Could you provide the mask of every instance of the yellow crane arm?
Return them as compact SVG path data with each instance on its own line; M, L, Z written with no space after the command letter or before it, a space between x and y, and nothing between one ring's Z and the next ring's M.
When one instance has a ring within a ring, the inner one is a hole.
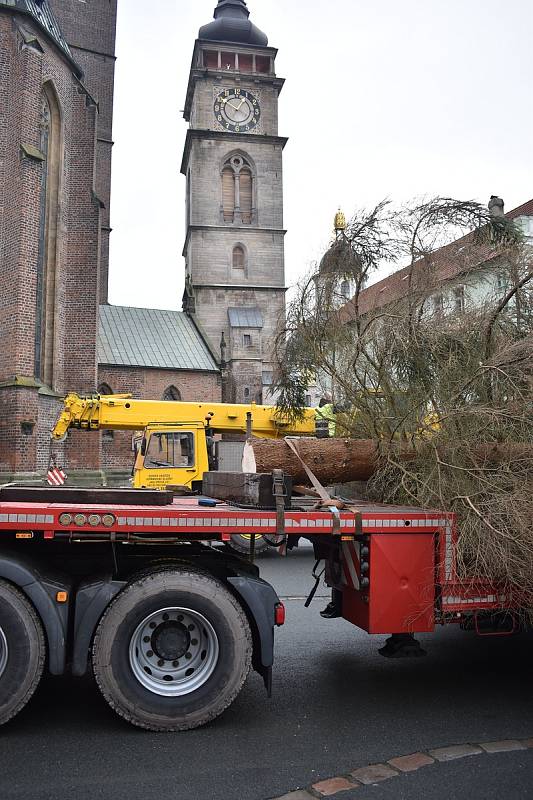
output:
M268 406L213 403L172 402L134 399L129 395L99 395L84 397L71 393L64 400L63 409L52 432L52 439L59 441L63 440L71 428L85 430L142 430L151 424L196 423L201 422L216 431L246 434L248 413L251 417L253 434L261 438L278 438L289 435L311 435L315 433L316 414L314 409L305 409L301 419L293 421L279 414L275 407Z

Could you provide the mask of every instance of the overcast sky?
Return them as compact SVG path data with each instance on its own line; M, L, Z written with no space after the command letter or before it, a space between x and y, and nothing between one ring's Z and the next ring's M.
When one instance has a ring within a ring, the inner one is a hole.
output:
M295 0L248 0L252 21L268 34L271 46L279 48L277 75L288 79L280 98L280 135L290 137L285 151L284 172L287 283L293 285L328 246L335 211L340 204L348 217L359 207L370 207L386 196L397 202L434 194L487 201L492 193L503 196L508 210L533 197L532 162L533 126L531 67L533 8L532 0ZM110 303L180 309L183 288L184 178L179 173L186 127L182 114L193 46L200 26L210 21L217 0L119 0L115 104Z

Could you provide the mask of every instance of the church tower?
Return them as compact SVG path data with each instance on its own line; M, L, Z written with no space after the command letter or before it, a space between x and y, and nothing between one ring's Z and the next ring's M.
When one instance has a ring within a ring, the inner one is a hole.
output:
M185 142L182 171L186 178L186 239L183 253L186 263L186 285L183 308L192 315L215 353L227 367L225 400L229 402L269 402L269 389L272 379L272 349L278 325L285 312L285 292L282 157L287 139L278 136L278 100L284 81L275 75L276 50L268 46L268 38L249 19L250 13L244 0L219 0L211 23L201 28L194 49L184 115L190 125Z

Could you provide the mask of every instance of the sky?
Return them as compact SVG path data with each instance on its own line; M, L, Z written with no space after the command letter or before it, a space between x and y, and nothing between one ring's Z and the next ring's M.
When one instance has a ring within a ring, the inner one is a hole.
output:
M279 135L290 137L284 154L284 180L287 286L294 285L322 255L330 242L334 215L339 205L350 218L358 208L370 208L386 197L399 204L418 198L439 195L487 202L492 193L503 197L508 211L533 197L533 105L531 101L530 53L532 47L533 3L528 0L271 0L247 0L253 22L269 35L269 45L279 48L275 71L287 81L280 97ZM193 47L200 26L210 21L217 0L119 0L115 97L110 286L110 303L179 310L184 280L184 259L185 178L179 172L187 126L182 116Z

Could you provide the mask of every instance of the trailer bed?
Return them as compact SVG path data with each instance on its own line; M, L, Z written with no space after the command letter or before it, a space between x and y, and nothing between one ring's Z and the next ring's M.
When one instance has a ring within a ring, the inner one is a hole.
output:
M73 532L79 540L85 535L99 533L110 538L125 537L134 532L173 538L177 535L203 539L207 535L226 539L232 531L253 534L275 533L277 523L276 512L240 508L221 502L214 508L201 507L197 498L175 498L172 503L165 505L126 505L114 503L85 503L9 501L0 501L0 532L5 534L10 531L43 531L48 540L57 534ZM355 534L358 516L364 530L388 532L401 529L417 532L429 532L453 526L453 515L416 508L363 503L339 513L341 534L349 536ZM285 512L286 533L290 535L326 535L334 533L334 516L330 511L312 510L293 510Z

